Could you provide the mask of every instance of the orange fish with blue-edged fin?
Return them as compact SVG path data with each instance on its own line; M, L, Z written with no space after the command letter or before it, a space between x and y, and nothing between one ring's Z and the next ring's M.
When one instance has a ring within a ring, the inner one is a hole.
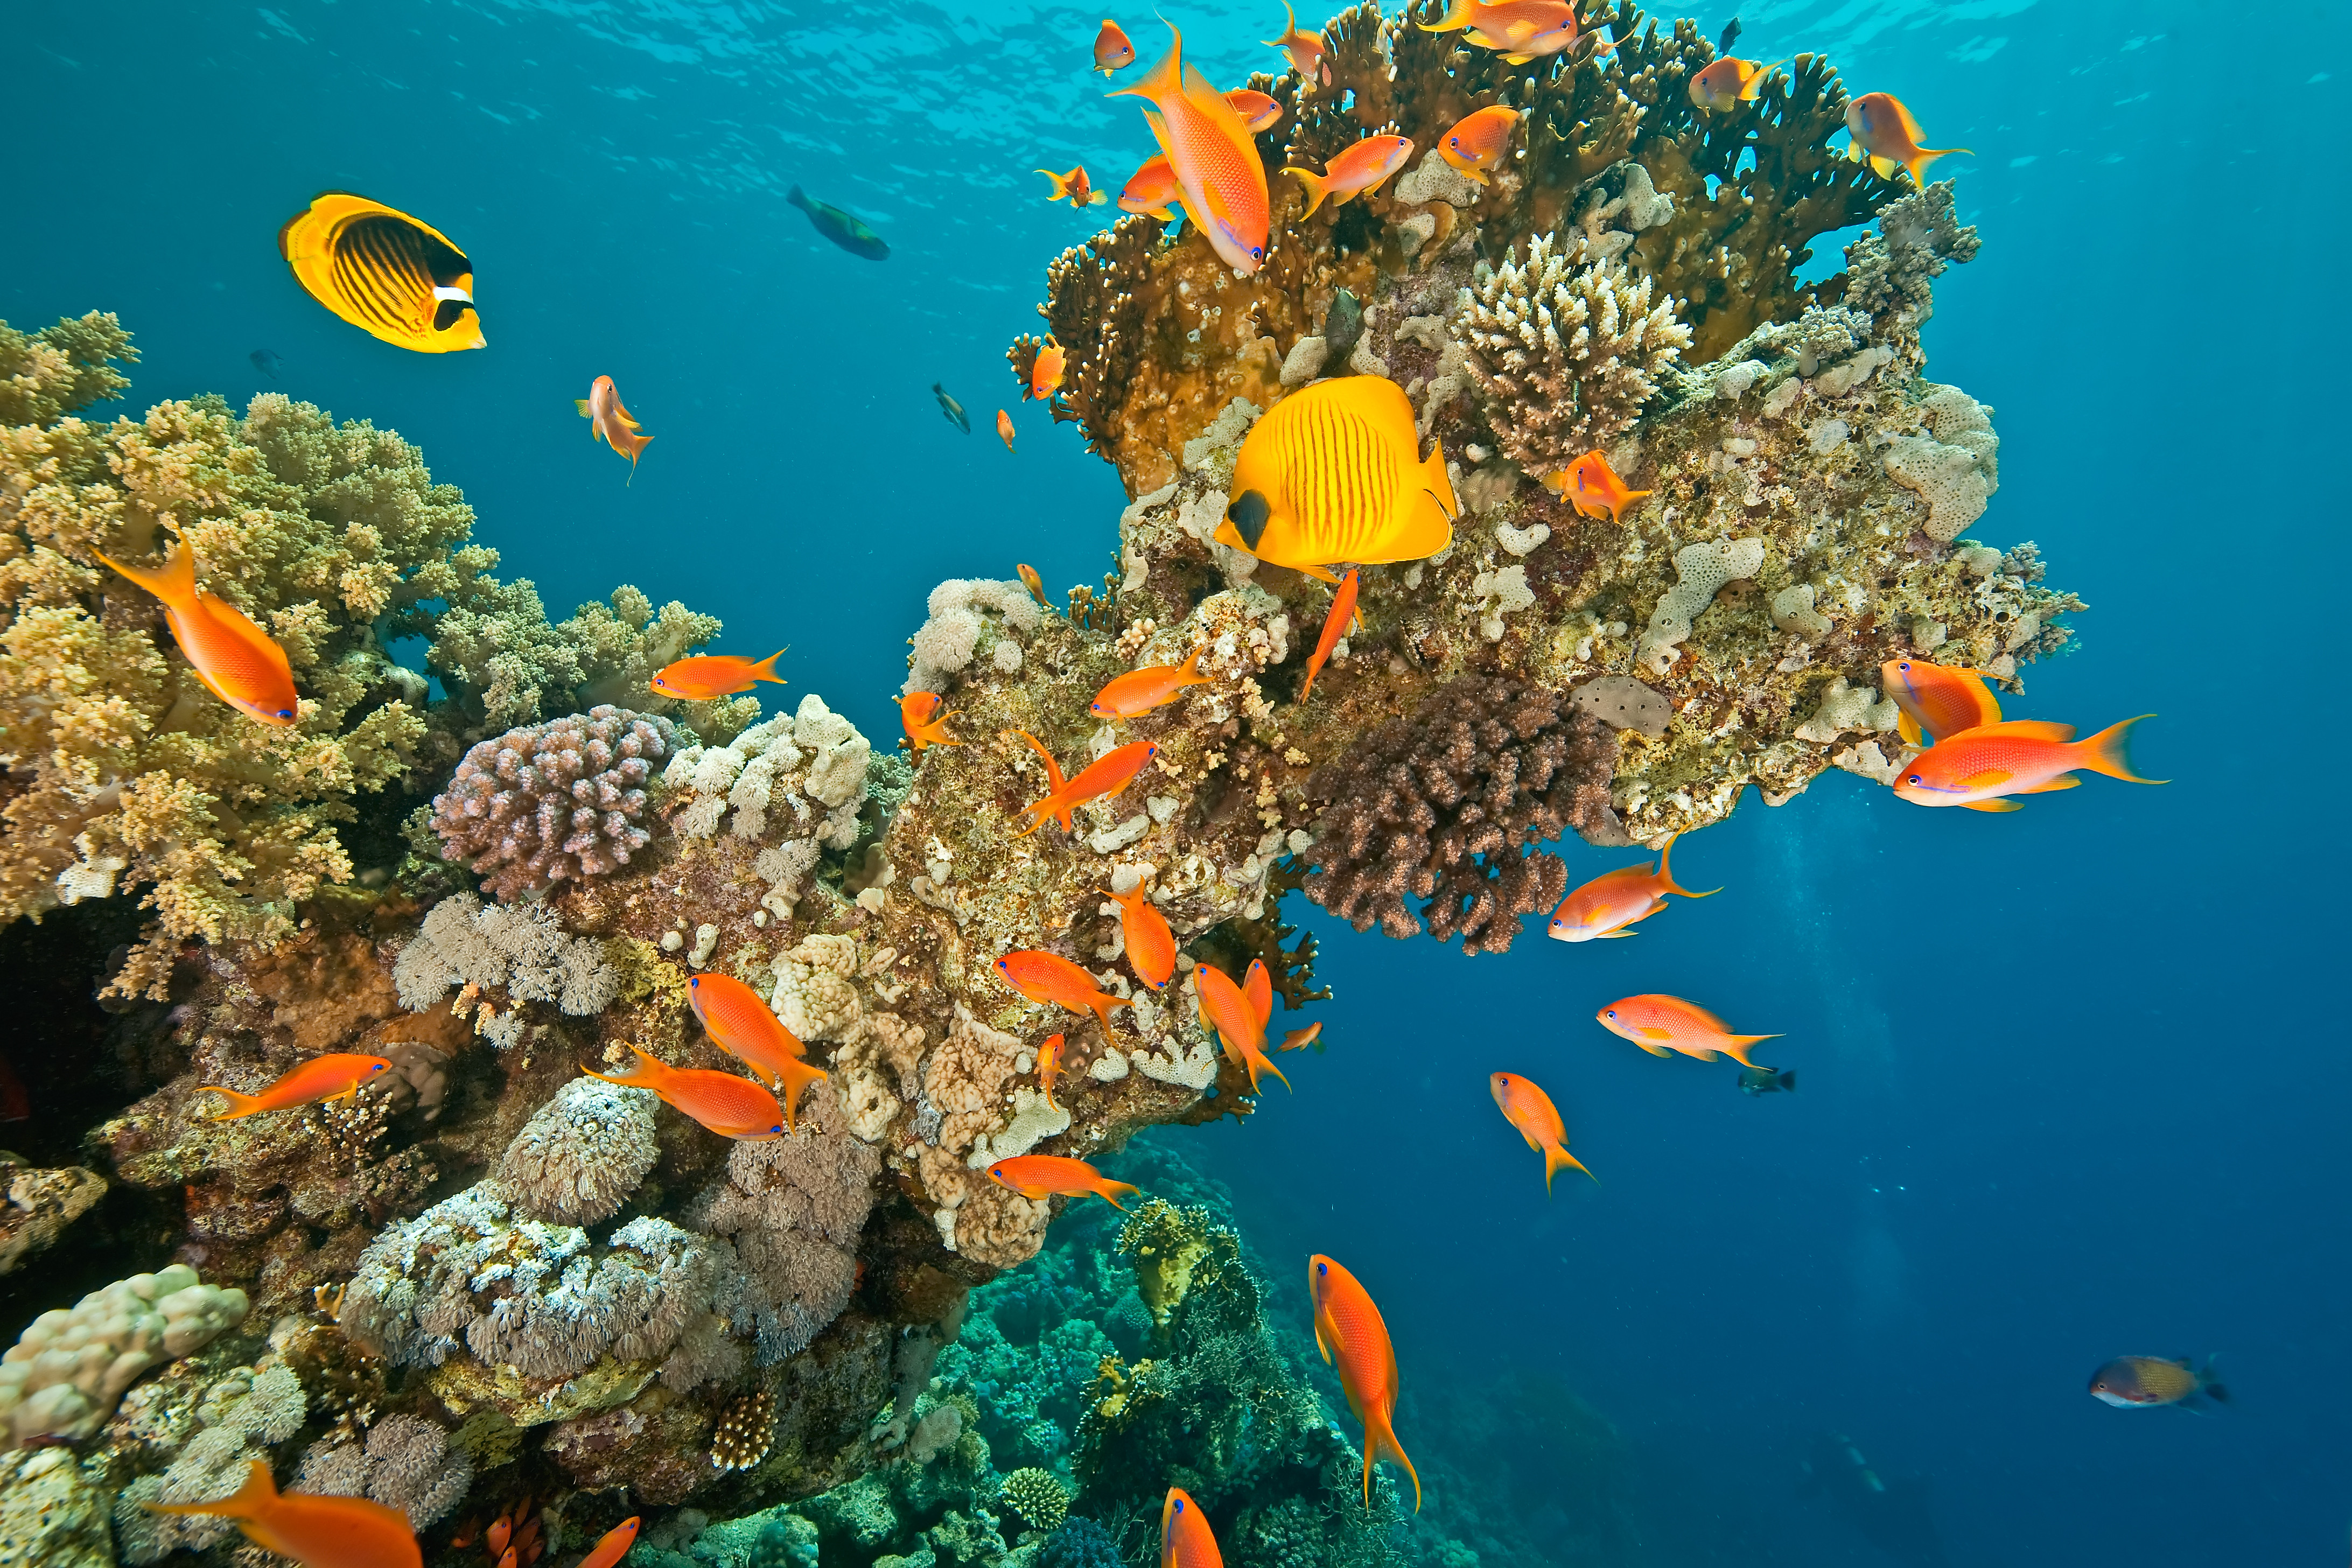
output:
M1341 579L1323 623L1317 644L1311 654L1298 700L1303 707L1309 695L1315 679L1340 639L1360 618L1356 610L1360 570L1351 567Z
M1476 184L1487 184L1487 172L1500 166L1508 152L1511 137L1519 121L1519 111L1507 105L1497 105L1474 111L1449 129L1436 144L1442 160Z
M788 1127L802 1089L829 1075L804 1062L805 1046L783 1025L759 992L732 975L708 971L688 976L690 1005L715 1044L746 1064L772 1088L782 1087Z
M704 655L676 660L655 674L649 682L649 689L659 695L685 700L706 701L751 689L760 682L789 684L775 673L775 664L785 649L779 649L776 653L757 661L735 655Z
M1195 966L1194 977L1200 1016L1204 1026L1213 1027L1231 1059L1245 1068L1251 1079L1251 1093L1258 1093L1261 1075L1270 1071L1290 1089L1287 1079L1265 1054L1265 1030L1271 1009L1270 985L1262 1001L1211 964L1202 963ZM1266 986L1261 963L1255 966L1254 987Z
M2000 722L2000 706L1985 683L1985 672L1972 668L1939 666L1916 657L1885 660L1881 667L1883 689L1900 709L1899 731L1905 742L1916 746L1942 740L1959 731Z
M325 192L280 228L278 246L302 289L341 318L388 343L415 352L436 353L480 349L486 345L474 300L472 263L440 230L412 216L350 192Z
M1497 1071L1490 1076L1490 1089L1500 1111L1530 1146L1544 1154L1546 1192L1549 1193L1553 1176L1559 1168L1578 1168L1597 1183L1597 1177L1567 1150L1564 1121L1545 1090L1522 1076Z
M911 750L918 752L931 745L957 746L964 743L948 736L944 729L946 717L943 711L943 700L937 692L919 691L906 694L898 700L903 728Z
M1383 134L1360 139L1328 162L1321 174L1302 167L1286 166L1281 172L1297 180L1307 194L1307 205L1299 216L1311 216L1328 197L1336 207L1362 194L1372 191L1402 166L1412 152L1413 143L1405 137Z
M1294 12L1286 0L1285 30L1277 38L1262 42L1283 52L1292 67L1306 82L1328 85L1331 79L1321 33L1308 33L1297 27Z
M1213 684L1213 680L1197 670L1202 650L1195 650L1181 665L1147 667L1113 679L1101 689L1087 710L1099 718L1112 720L1132 718L1170 703L1187 687Z
M1666 908L1668 894L1687 898L1707 898L1722 889L1696 893L1674 882L1669 863L1671 846L1677 835L1670 835L1662 847L1654 869L1647 863L1606 873L1569 893L1549 919L1547 934L1554 939L1572 942L1632 935L1631 925Z
M1391 1458L1403 1467L1413 1481L1417 1513L1422 1503L1418 1476L1393 1433L1393 1419L1399 1390L1399 1372L1392 1344L1379 1310L1356 1278L1329 1257L1316 1254L1309 1260L1309 1282L1317 1344L1328 1364L1335 1367L1349 1404L1365 1429L1363 1485L1366 1508L1370 1509L1373 1468L1380 1458Z
M1128 1000L1103 991L1094 976L1076 963L1049 952L1034 950L1019 950L1003 954L994 964L1007 983L1034 1003L1055 1005L1072 1012L1091 1012L1100 1020L1106 1037L1111 1034L1110 1009L1133 1005Z
M637 1534L640 1521L638 1516L630 1516L602 1537L575 1568L614 1568L630 1551Z
M792 1125L791 1113L763 1085L736 1074L718 1070L674 1068L639 1047L630 1047L639 1059L638 1070L625 1076L610 1075L582 1068L588 1076L625 1087L644 1089L716 1134L745 1142L763 1142L780 1139Z
M1158 753L1156 742L1138 741L1113 749L1066 782L1050 752L1034 737L1017 731L1047 764L1050 785L1048 795L1023 809L1034 819L1018 837L1026 837L1050 819L1057 821L1066 832L1075 831L1073 814L1076 807L1122 790Z
M1130 39L1114 20L1106 18L1101 24L1093 45L1093 68L1108 77L1134 61L1138 55Z
M1221 1555L1213 1531L1195 1501L1182 1489L1171 1486L1163 1503L1160 1568L1223 1568Z
M1378 563L1429 558L1449 545L1459 510L1440 444L1423 460L1412 409L1402 388L1381 376L1354 375L1319 381L1282 399L1249 430L1238 453L1227 510L1213 537L1267 563L1338 583L1328 567L1339 563Z
M1086 169L1079 165L1066 173L1059 174L1045 169L1035 169L1034 173L1044 174L1052 182L1053 189L1047 199L1049 203L1066 201L1075 208L1083 208L1091 205L1101 205L1108 199L1106 194L1094 189Z
M1104 895L1120 907L1123 945L1131 968L1147 984L1156 990L1164 988L1172 977L1176 960L1176 942L1168 921L1150 901L1148 879L1139 879L1133 889L1124 895L1105 890Z
M1024 392L1024 400L1048 400L1063 383L1066 363L1066 353L1060 345L1048 339L1037 351L1033 360L1029 378Z
M1049 1110L1059 1110L1053 1098L1053 1089L1061 1070L1061 1065L1066 1046L1066 1034L1055 1032L1038 1047L1035 1058L1041 1092Z
M1921 130L1907 107L1891 94L1873 91L1851 100L1844 115L1850 137L1849 157L1858 162L1866 158L1874 173L1890 179L1897 166L1907 170L1916 183L1924 184L1924 171L1932 161L1957 153L1973 153L1970 148L1927 149L1920 145Z
M1118 1201L1119 1194L1139 1193L1138 1186L1108 1178L1086 1161L1069 1157L1029 1154L1006 1158L988 1166L989 1178L1034 1202L1051 1195L1075 1195L1092 1193L1125 1213L1125 1205Z
M1171 222L1175 216L1174 205L1181 198L1181 187L1165 153L1156 155L1140 165L1120 192L1117 205L1125 211Z
M200 681L222 700L255 721L274 727L290 727L299 718L299 703L287 655L282 647L234 605L196 587L194 548L183 539L157 569L131 568L100 553L97 559L162 601L168 628Z
M1595 1017L1607 1028L1653 1055L1664 1058L1675 1051L1700 1060L1714 1060L1718 1054L1730 1057L1744 1068L1752 1066L1747 1053L1753 1044L1780 1036L1775 1034L1735 1035L1715 1016L1687 1000L1662 994L1644 994L1624 997L1601 1009Z
M1244 275L1255 273L1265 260L1270 225L1270 205L1263 163L1243 116L1196 70L1183 65L1181 33L1171 26L1174 37L1170 53L1137 85L1108 96L1141 96L1155 106L1144 116L1178 180L1180 200L1188 217L1225 263Z
M234 1521L249 1541L307 1568L421 1568L421 1552L406 1513L362 1498L278 1492L267 1462L252 1459L246 1481L234 1495L213 1501L172 1504L143 1503L146 1511L168 1515L215 1517Z
M1008 412L1000 408L996 420L996 430L1008 451L1013 450L1014 427Z
M623 405L612 376L601 375L593 379L589 398L573 400L580 416L591 421L592 439L601 439L618 454L626 457L632 464L631 482L641 453L654 437L640 434L641 426Z
M1764 63L1723 55L1692 76L1687 91L1692 104L1705 112L1718 113L1735 108L1738 104L1757 100L1777 62Z
M216 1093L228 1101L228 1108L213 1119L218 1121L235 1120L260 1112L290 1109L323 1100L351 1100L363 1084L389 1071L393 1064L384 1058L357 1054L337 1053L319 1056L289 1071L261 1091L248 1094L215 1085L202 1085L198 1092Z
M2081 784L2074 770L2088 770L2128 782L2154 784L2168 782L2143 777L2133 772L2126 746L2130 727L2152 715L2143 715L2119 722L2083 741L2074 741L2074 726L2041 721L2006 721L1950 734L1915 759L1898 773L1894 787L1898 797L1925 806L1958 806L1984 812L2010 812L2021 807L2007 796L2069 789Z
M1242 118L1246 129L1254 134L1265 132L1279 122L1286 111L1281 102L1271 95L1255 89L1242 89L1229 90L1223 96Z
M1566 469L1543 480L1544 484L1559 494L1581 516L1595 518L1605 516L1613 522L1621 521L1623 510L1634 501L1651 496L1652 490L1632 490L1610 466L1604 455L1596 449L1580 457Z

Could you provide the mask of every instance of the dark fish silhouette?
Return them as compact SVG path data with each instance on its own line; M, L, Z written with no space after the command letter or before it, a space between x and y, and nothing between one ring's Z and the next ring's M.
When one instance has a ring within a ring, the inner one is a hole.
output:
M1793 1069L1782 1070L1760 1065L1745 1068L1738 1076L1738 1083L1741 1090L1751 1097L1767 1093L1788 1091L1793 1093L1796 1074Z
M956 399L945 392L941 384L934 383L931 388L945 417L967 436L971 433L971 426L964 408Z
M1724 28L1719 39L1717 51L1718 55L1728 55L1742 29L1739 18L1736 15Z
M1801 1462L1798 1496L1822 1496L1859 1533L1903 1568L1951 1568L1932 1513L1929 1482L1922 1476L1883 1478L1872 1468L1851 1439L1824 1434L1814 1438L1809 1456Z
M810 199L796 184L788 191L787 201L803 211L818 232L841 249L868 259L879 261L888 258L889 247L869 226L851 214L824 203Z
M248 355L249 360L257 369L274 380L278 379L278 366L282 363L282 356L266 348L257 348Z

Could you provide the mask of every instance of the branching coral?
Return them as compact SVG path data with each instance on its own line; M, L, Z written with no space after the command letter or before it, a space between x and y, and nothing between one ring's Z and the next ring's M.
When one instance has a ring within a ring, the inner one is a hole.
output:
M433 1006L454 986L504 987L514 1003L550 1002L574 1016L594 1016L611 1002L620 983L599 942L567 934L551 913L539 906L483 905L470 894L457 894L436 905L394 965L402 1005L415 1012ZM513 1028L485 1028L500 1047L511 1047L520 1039Z
M641 825L647 801L646 786L677 745L677 732L668 721L604 706L541 725L523 726L475 746L459 764L450 784L433 803L433 826L449 858L485 878L491 891L507 901L565 879L606 875L646 847L651 834Z

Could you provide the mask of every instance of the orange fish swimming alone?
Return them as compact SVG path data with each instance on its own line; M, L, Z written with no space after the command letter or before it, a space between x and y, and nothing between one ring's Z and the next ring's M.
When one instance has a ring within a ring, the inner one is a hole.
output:
M625 1087L644 1089L716 1134L746 1142L767 1142L782 1137L791 1124L788 1111L764 1086L736 1074L715 1070L674 1068L636 1046L630 1047L640 1059L637 1070L626 1076L608 1075L582 1068L589 1076Z
M1495 1100L1507 1121L1520 1132L1529 1147L1541 1152L1545 1158L1545 1180L1548 1194L1557 1170L1569 1166L1581 1171L1597 1183L1597 1177L1567 1150L1564 1123L1551 1100L1539 1087L1525 1078L1498 1071L1490 1076L1490 1088Z
M1108 1178L1088 1163L1075 1158L1033 1154L1012 1157L991 1164L987 1173L991 1179L1034 1202L1051 1195L1074 1195L1092 1192L1125 1213L1118 1195L1139 1192L1135 1185Z
M1222 1558L1211 1528L1192 1498L1181 1488L1171 1487L1164 1500L1161 1526L1162 1533L1160 1568L1222 1568Z
M1753 1066L1746 1054L1753 1044L1780 1035L1730 1035L1720 1019L1688 1001L1659 993L1626 996L1601 1010L1595 1016L1605 1027L1660 1058L1676 1051L1701 1060L1714 1060L1718 1053L1731 1058L1744 1067Z
M963 743L946 735L942 699L938 693L919 691L907 694L898 700L903 728L912 751L919 752L929 745L960 745Z
M1221 971L1207 963L1196 964L1194 974L1201 1019L1204 1026L1213 1027L1223 1042L1227 1057L1248 1070L1252 1094L1258 1093L1261 1073L1271 1072L1290 1089L1287 1079L1265 1054L1265 1030L1271 1009L1270 984L1262 998L1247 994ZM1265 985L1262 963L1253 967L1252 982Z
M1263 163L1242 115L1196 70L1183 65L1181 34L1171 26L1174 37L1170 53L1137 85L1108 96L1140 96L1155 105L1145 118L1178 179L1179 197L1188 217L1225 263L1244 275L1255 273L1265 260L1270 224L1270 205Z
M1507 105L1496 105L1475 111L1456 123L1438 142L1440 158L1474 183L1487 184L1486 174L1503 163L1520 113Z
M633 484L634 473L639 458L653 437L639 434L640 426L622 404L614 381L609 375L600 375L593 382L590 396L574 402L579 414L591 421L592 438L600 439L632 462L632 473L628 483Z
M1056 1032L1038 1047L1035 1060L1041 1092L1049 1110L1059 1110L1053 1098L1053 1087L1060 1073L1062 1058L1066 1049L1066 1035Z
M1061 174L1046 169L1038 169L1032 172L1044 174L1052 182L1054 187L1047 199L1049 203L1066 201L1075 208L1101 204L1109 199L1104 193L1095 190L1084 165L1079 165Z
M2150 714L2119 722L2080 742L2073 741L2074 726L2040 721L2008 721L1960 731L1944 738L1904 769L1893 786L1898 797L1926 806L1959 806L1984 812L2010 812L2021 807L2005 796L2071 789L2083 782L2073 772L2080 768L2133 783L2161 784L2168 781L2144 778L2132 771L2126 746L2129 729Z
M1024 400L1048 400L1063 383L1066 363L1066 352L1049 339L1037 352L1033 361L1028 383L1024 392Z
M787 684L773 669L783 650L780 651L756 662L740 656L698 656L675 661L655 674L649 682L649 689L659 695L687 700L708 700L751 689L759 681Z
M2000 704L1984 683L1984 672L1969 668L1940 666L1916 658L1885 660L1881 668L1883 688L1902 711L1898 726L1901 737L1908 745L1922 745L1929 738L1938 742L1958 731L2000 722Z
M715 1044L745 1063L772 1088L782 1088L782 1100L788 1128L793 1125L793 1109L804 1088L829 1076L804 1062L805 1046L782 1025L765 999L745 983L724 973L706 972L688 978L690 1005Z
M1040 576L1034 568L1025 563L1018 563L1016 567L1016 574L1026 590L1039 605L1049 612L1054 610L1054 606L1045 595Z
M1319 1020L1300 1029L1288 1032L1277 1050L1287 1052L1315 1046L1319 1055L1322 1047L1318 1044L1323 1025Z
M613 1568L628 1553L635 1540L640 1521L638 1516L631 1516L605 1533L575 1568Z
M1398 1364L1383 1320L1366 1291L1349 1271L1324 1255L1310 1258L1309 1281L1317 1342L1325 1361L1336 1368L1348 1402L1364 1427L1364 1498L1369 1510L1373 1468L1379 1457L1390 1457L1404 1467L1412 1479L1418 1513L1422 1496L1416 1472L1396 1439L1392 1425L1399 1388Z
M1631 490L1597 449L1576 459L1568 469L1544 479L1543 483L1561 495L1580 516L1597 518L1605 515L1613 522L1621 520L1623 510L1631 503L1653 494L1650 490Z
M194 548L183 541L157 570L128 567L100 553L98 559L163 602L168 629L201 682L217 697L248 717L273 727L290 727L298 718L299 703L288 658L282 647L231 603L196 588Z
M1307 700L1316 678L1340 639L1358 618L1356 609L1360 569L1350 568L1342 577L1328 612L1307 665L1307 677L1297 700L1302 707Z
M1006 953L994 965L1007 983L1033 1002L1058 1005L1073 1012L1092 1011L1101 1023L1106 1037L1111 1035L1109 1014L1111 1008L1133 1005L1129 1001L1101 990L1093 975L1075 963L1049 952L1034 950L1020 950Z
M1184 688L1213 683L1211 678L1200 674L1197 668L1202 650L1195 650L1181 665L1146 667L1116 678L1103 686L1087 710L1102 720L1129 719L1172 702Z
M1018 731L1047 765L1050 787L1045 797L1023 809L1034 818L1019 837L1026 837L1050 818L1058 822L1066 833L1076 831L1072 814L1076 806L1122 790L1157 754L1157 743L1139 741L1115 748L1066 782L1054 758L1041 743L1024 731Z
M1632 935L1631 925L1665 908L1667 894L1688 898L1706 898L1721 889L1696 893L1675 884L1669 867L1671 846L1677 835L1670 835L1661 850L1654 871L1647 863L1606 873L1569 893L1550 918L1547 932L1552 939L1573 942Z
M1872 92L1852 100L1844 116L1850 137L1849 156L1857 161L1865 158L1882 177L1891 178L1897 166L1906 169L1916 183L1924 184L1924 171L1934 160L1956 153L1973 153L1970 148L1927 149L1920 145L1921 131L1906 106L1888 93Z
M1140 879L1128 894L1103 893L1120 906L1123 946L1131 968L1140 979L1156 990L1164 988L1173 975L1176 958L1176 942L1169 923L1150 900L1148 882Z
M1693 76L1687 91L1692 104L1705 112L1723 112L1744 101L1752 101L1758 97L1775 65L1722 56Z
M1117 205L1125 211L1172 221L1175 215L1173 208L1181 195L1174 172L1165 154L1159 154L1141 164L1121 191Z
M1107 18L1102 21L1093 46L1094 68L1108 77L1133 62L1136 58L1136 51L1129 38L1114 20Z
M1324 48L1321 33L1307 33L1297 26L1294 12L1286 0L1286 24L1284 32L1276 39L1261 42L1281 50L1303 80L1328 85L1331 79L1329 68L1324 58Z
M1014 427L1008 412L1001 408L997 416L996 424L996 430L1009 452L1013 450Z
M1307 203L1300 216L1312 216L1328 196L1336 206L1377 187L1398 170L1409 158L1414 144L1406 137L1377 134L1356 142L1328 162L1321 175L1303 168L1286 165L1281 172L1297 179L1307 191Z
M1280 101L1270 95L1254 89L1230 89L1223 96L1241 116L1247 130L1254 134L1268 130L1279 121L1286 111Z
M218 1121L236 1120L259 1112L289 1109L322 1100L352 1099L360 1086L389 1070L392 1065L388 1059L373 1056L338 1053L320 1056L299 1065L257 1093L248 1094L214 1085L202 1086L199 1091L219 1094L228 1101L229 1108L213 1119Z
M421 1552L406 1514L364 1498L278 1493L267 1463L254 1459L244 1484L233 1496L215 1501L176 1504L143 1503L146 1510L160 1514L208 1516L232 1520L251 1542L308 1568L421 1568Z

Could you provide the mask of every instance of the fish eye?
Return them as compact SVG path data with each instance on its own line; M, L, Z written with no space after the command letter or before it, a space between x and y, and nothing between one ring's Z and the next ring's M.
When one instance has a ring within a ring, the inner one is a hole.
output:
M1907 673L1910 671L1912 667L1908 661L1898 661L1898 669L1903 672Z
M1914 784L1919 784L1923 783L1922 776L1916 773L1908 776L1908 782Z
M1615 1018L1617 1015L1615 1009L1609 1009L1605 1011L1604 1016L1609 1018Z

